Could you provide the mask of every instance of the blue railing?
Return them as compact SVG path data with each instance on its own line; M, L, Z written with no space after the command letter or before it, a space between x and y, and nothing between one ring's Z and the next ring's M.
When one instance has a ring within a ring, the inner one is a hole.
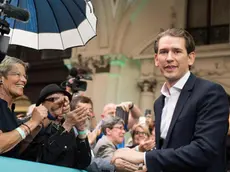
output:
M21 160L10 158L8 158L0 156L0 171L3 172L87 172L83 170L78 170L76 169L63 167L40 163L28 161Z

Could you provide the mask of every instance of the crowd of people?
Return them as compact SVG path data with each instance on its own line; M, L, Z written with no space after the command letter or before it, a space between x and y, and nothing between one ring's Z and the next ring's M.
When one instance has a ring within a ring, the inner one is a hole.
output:
M28 64L19 59L12 57L6 57L0 65L0 154L3 156L79 169L95 172L100 171L110 171L131 172L135 171L172 172L188 172L192 171L201 172L226 172L226 138L228 130L229 105L227 95L221 85L197 77L189 71L195 60L195 44L190 34L186 30L173 28L162 32L158 35L154 45L155 55L155 66L159 68L166 81L161 90L162 95L155 101L153 115L149 110L144 116L141 109L131 101L116 104L112 103L106 104L102 110L99 120L93 112L93 102L89 97L78 95L72 95L69 89L64 90L55 83L45 86L41 91L36 103L28 113L26 120L18 120L14 113L14 100L24 94L23 90L27 82L26 72Z

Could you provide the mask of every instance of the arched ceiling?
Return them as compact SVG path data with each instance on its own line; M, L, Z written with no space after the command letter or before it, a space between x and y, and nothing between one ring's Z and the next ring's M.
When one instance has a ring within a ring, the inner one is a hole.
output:
M93 56L109 54L123 54L128 57L135 58L143 56L141 55L148 56L153 53L151 47L156 35L160 30L162 28L166 28L170 27L172 19L172 9L173 5L177 0L93 0L94 10L96 15L98 19L97 28L97 36L90 41L89 41L87 45L83 47L76 48L72 51L76 54L80 53L84 56Z

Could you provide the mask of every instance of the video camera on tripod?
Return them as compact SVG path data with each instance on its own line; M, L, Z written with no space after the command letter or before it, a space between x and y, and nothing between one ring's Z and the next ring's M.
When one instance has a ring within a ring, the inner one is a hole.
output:
M10 5L10 1L12 0L0 0L0 34L1 32L0 39L0 62L1 62L7 53L8 48L9 44L10 37L8 36L4 36L4 34L9 34L10 32L10 26L8 22L6 20L7 16L9 18L13 18L19 20L23 22L27 22L29 20L29 16L30 16L28 11L21 8Z
M66 89L66 87L72 88L71 89L71 91L74 95L74 93L78 93L80 91L86 91L87 89L87 83L86 81L82 81L82 79L87 80L92 80L92 77L90 76L88 71L83 69L80 69L72 68L70 71L69 77L68 77L67 81L65 81L61 83L61 87L64 89Z

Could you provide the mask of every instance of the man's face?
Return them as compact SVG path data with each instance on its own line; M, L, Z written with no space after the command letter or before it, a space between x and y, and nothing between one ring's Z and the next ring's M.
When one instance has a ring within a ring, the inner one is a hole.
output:
M55 118L56 116L58 120L64 119L63 118L62 108L64 103L65 102L63 102L59 104L57 104L53 103L60 99L64 99L64 96L66 96L62 93L55 93L53 94L52 94L46 97L42 104L48 109L48 111L52 112L51 107L52 109L55 105L55 108L58 108L58 111L56 111L56 115ZM59 107L56 107L57 106Z
M1 76L2 83L2 87L5 93L9 96L16 98L23 95L24 93L24 86L25 86L27 82L27 78L24 66L20 64L15 64L9 72L8 72L6 77Z
M79 102L76 106L75 108L82 107L83 107L87 109L89 115L88 119L90 119L91 116L92 118L93 112L93 108L91 104L89 103L83 103ZM86 120L85 127L89 129L90 129L90 120Z
M158 52L155 56L155 64L160 70L166 79L168 84L170 84L170 86L174 85L189 69L189 65L193 65L195 58L195 54L196 53L192 52L188 55L187 52L185 45L185 39L180 37L164 36L159 40L158 51Z
M81 107L85 107L88 111L91 116L93 112L93 110L92 105L89 103L83 103L79 102L76 106L76 108Z
M124 139L125 129L124 131L124 126L121 124L115 124L112 129L107 129L107 135L111 138L113 143L116 145L122 143Z
M111 104L111 105L106 106L104 109L103 113L101 117L104 118L110 115L111 116L115 116L116 114L116 105L115 104Z

